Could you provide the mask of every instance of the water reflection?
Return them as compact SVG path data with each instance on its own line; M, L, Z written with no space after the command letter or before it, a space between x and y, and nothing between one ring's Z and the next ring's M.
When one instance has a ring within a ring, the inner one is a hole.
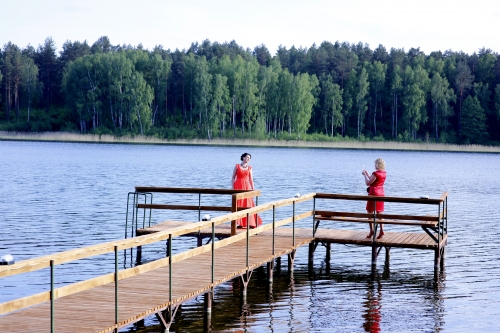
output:
M364 302L365 312L362 316L365 320L363 327L365 332L374 333L378 333L382 330L380 329L381 315L382 288L380 280L377 281L371 281L368 283L366 296L367 300Z

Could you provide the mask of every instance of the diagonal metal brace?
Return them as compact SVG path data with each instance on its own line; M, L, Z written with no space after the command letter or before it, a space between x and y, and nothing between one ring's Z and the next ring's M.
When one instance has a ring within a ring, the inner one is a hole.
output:
M179 305L172 307L172 314L168 320L166 320L162 314L162 312L167 311L168 311L168 307L167 306L167 310L156 312L155 315L160 322L161 325L164 330L169 331L170 327L172 324L176 313L178 308L179 308Z
M438 239L436 238L434 234L433 235L429 229L430 229L435 232L439 234L439 230L438 230L434 227L422 226L422 229L437 243L438 243Z
M319 226L321 220L316 220L316 223L314 227L314 234L315 234Z

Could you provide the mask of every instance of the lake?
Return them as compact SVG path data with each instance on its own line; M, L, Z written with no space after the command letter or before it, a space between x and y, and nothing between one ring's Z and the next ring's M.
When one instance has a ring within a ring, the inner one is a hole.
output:
M358 150L150 145L101 144L0 141L0 225L2 232L0 240L0 255L12 254L17 261L74 248L123 238L128 193L138 186L229 188L232 171L242 152L251 152L256 188L262 191L260 203L316 192L366 194L362 173L363 166L371 173L375 158L384 157L387 167L386 195L409 197L429 196L436 199L445 191L449 192L448 207L448 243L444 271L437 284L433 280L433 252L392 248L390 267L383 267L383 254L378 258L378 277L373 281L370 270L371 248L332 244L330 264L325 263L325 247L317 246L313 272L307 268L307 246L298 250L293 277L288 275L285 257L280 271L276 271L272 288L268 288L264 271L257 270L252 278L246 302L242 302L237 285L230 281L216 289L212 319L213 331L222 332L498 332L500 324L500 244L498 197L500 190L500 154ZM112 256L105 255L56 266L56 287L114 271ZM49 289L50 274L46 269L36 272L0 279L0 303ZM183 306L172 327L171 332L203 332L203 298L199 297ZM197 212L154 212L153 224L168 219L197 221ZM164 246L146 248L142 259L148 261L164 257ZM158 332L156 318L145 321L145 328L127 327L123 332ZM169 202L197 202L197 198L165 196ZM132 267L133 261L124 253L119 264L123 267ZM351 202L347 207L363 211L363 204ZM176 250L182 250L186 239L176 242ZM311 219L306 219L302 225L310 227ZM206 205L218 199L207 197ZM263 215L264 223L269 222L269 216ZM395 230L388 225L386 231Z

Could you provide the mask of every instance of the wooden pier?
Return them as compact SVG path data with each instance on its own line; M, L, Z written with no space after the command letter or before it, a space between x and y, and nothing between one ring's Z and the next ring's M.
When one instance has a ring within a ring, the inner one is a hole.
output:
M182 303L203 294L205 298L205 310L209 315L214 289L220 284L235 278L240 278L245 293L253 270L266 264L268 280L272 283L274 259L288 255L288 267L292 271L296 250L302 246L309 245L309 258L311 263L318 243L326 246L328 259L330 244L335 243L372 247L372 270L382 247L386 249L386 256L392 247L432 250L434 254L434 272L436 277L442 262L447 241L447 192L438 199L424 199L389 197L376 197L314 193L264 204L250 209L238 211L234 204L237 196L255 195L257 193L224 193L232 195L231 213L205 221L194 222L168 221L149 227L141 228L136 231L137 237L87 247L23 261L9 266L0 266L0 278L50 267L51 271L51 290L8 302L0 304L0 327L6 332L112 332L155 314L166 332L169 328L177 309ZM436 215L399 215L359 213L316 209L319 200L352 200L365 201L369 198L397 203L436 205ZM115 253L115 272L59 288L54 287L54 277L57 273L57 265L106 253ZM118 270L118 255L119 251L167 241L167 257L127 269ZM382 239L366 238L367 231L330 228L338 222L344 225L351 223L374 223L376 229L379 222L402 226L420 226L424 232L386 232ZM234 220L266 211L273 211L273 220L255 229L236 229ZM172 255L172 240L179 237L210 238L209 245L198 240L197 247ZM178 209L164 205L140 204L134 199L135 218L139 209ZM291 211L291 216L277 221L274 216L277 209ZM312 203L311 209L296 215L295 205L303 204ZM296 228L296 222L308 218L311 228ZM201 210L199 206L189 208Z

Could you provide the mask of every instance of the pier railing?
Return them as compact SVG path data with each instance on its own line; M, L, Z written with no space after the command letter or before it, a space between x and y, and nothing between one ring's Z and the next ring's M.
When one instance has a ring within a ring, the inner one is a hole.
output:
M275 230L284 225L292 224L293 233L290 248L295 250L295 222L299 220L313 215L313 210L307 211L300 214L295 213L296 204L313 199L316 193L311 193L300 197L280 200L214 218L209 221L202 221L156 233L127 239L104 243L22 261L8 266L0 266L0 278L36 271L46 268L50 268L50 291L40 293L0 304L0 316L46 302L51 302L51 332L54 332L54 303L57 299L108 284L114 283L115 287L114 301L115 307L115 324L110 328L116 330L137 320L137 316L119 322L118 311L119 306L118 291L119 281L128 278L148 272L161 267L169 266L169 294L168 301L147 312L147 316L167 309L172 315L172 305L184 301L186 297L177 299L172 299L172 264L176 263L207 252L212 252L211 284L207 285L202 292L212 289L217 285L231 278L247 273L255 268L249 261L249 237L268 230L273 230L272 254L275 255ZM115 272L110 273L62 287L55 288L55 282L56 266L70 262L107 253L114 253ZM214 281L215 255L214 250L246 239L246 267L240 271L219 281ZM118 265L118 251L168 240L168 253L167 257L127 269L119 270ZM215 237L215 226L230 223L237 219L264 212L270 210L274 211L272 222L253 229L247 228L245 232L217 241ZM172 250L172 242L173 238L202 230L212 228L211 244L204 245L173 255ZM276 222L275 215L276 208L292 206L291 216L280 220ZM242 193L231 193L233 194L242 195Z
M23 261L7 266L0 266L0 278L31 272L50 267L50 290L0 304L0 316L5 314L50 301L51 331L54 332L54 303L57 299L108 284L114 284L114 303L115 313L114 324L104 329L116 330L146 316L166 310L172 319L173 306L189 299L192 295L181 296L174 299L172 293L172 282L173 264L180 262L201 254L211 252L211 282L197 292L200 293L212 291L215 286L232 278L246 274L262 264L249 262L250 244L249 240L253 235L272 230L271 259L275 257L275 240L277 228L291 224L292 230L289 250L294 251L298 246L295 238L296 222L305 218L312 217L311 238L316 232L320 221L325 220L345 222L368 223L380 224L419 225L438 243L438 250L436 256L440 255L440 242L447 233L447 192L438 199L428 199L364 196L321 193L312 193L298 197L280 200L213 218L209 221L201 221L143 236L94 245ZM169 290L168 299L163 303L136 316L119 321L119 302L118 293L119 281L155 270L162 267L169 267ZM401 203L435 205L437 212L436 216L357 213L337 210L331 211L316 209L318 200L351 200L364 201L368 200ZM107 253L114 253L114 272L58 288L55 287L56 266ZM168 240L167 257L150 262L131 268L118 270L118 251ZM225 276L217 281L214 272L217 263L215 259L215 250L246 239L246 262L243 269ZM230 223L238 219L265 212L272 211L272 222L252 229L248 228L243 232L218 241L215 235L215 226ZM177 254L172 253L173 238L197 232L211 228L211 243L199 246ZM296 214L296 204L312 200L312 209ZM276 210L282 207L288 207L287 217L276 221ZM261 193L231 193L235 199L242 195L256 195ZM374 238L374 244L378 241Z
M419 226L439 245L444 236L448 232L447 201L448 193L444 192L439 199L421 198L388 197L374 196L338 194L322 193L316 193L315 197L314 212L315 225L313 227L314 234L322 220L342 222L365 223L373 223L374 229L372 242L376 244L376 232L379 224L388 224L406 226ZM361 213L342 211L338 211L316 210L316 199L322 199L340 201L373 201L375 208L377 202L399 203L429 205L435 205L436 214L428 215L390 214L382 213L377 213L376 210L372 213Z
M237 200L248 198L255 198L257 206L258 204L258 198L261 193L259 190L242 190L226 189L204 188L183 188L165 187L143 186L135 186L135 192L129 192L127 199L127 206L125 230L125 238L127 238L128 223L130 207L132 210L131 212L132 218L130 234L133 236L138 227L139 215L139 209L143 209L142 224L142 228L146 227L146 219L147 211L149 210L148 226L151 226L151 222L152 210L179 210L198 211L198 221L202 221L201 211L232 212L236 212L239 210L245 209L248 207L238 207ZM153 197L154 193L160 194L193 194L198 196L198 205L183 205L161 204L153 204ZM231 206L212 206L202 205L202 195L231 195ZM231 227L232 231L232 235L236 235L236 221L233 221ZM144 201L142 204L142 198Z

